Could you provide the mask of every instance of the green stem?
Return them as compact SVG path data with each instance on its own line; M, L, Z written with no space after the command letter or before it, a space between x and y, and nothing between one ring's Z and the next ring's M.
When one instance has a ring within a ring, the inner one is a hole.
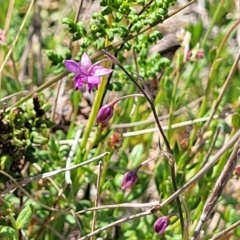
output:
M85 147L86 149L88 139L90 134L92 130L92 128L95 124L97 114L100 107L101 102L106 86L107 82L107 78L103 76L102 81L96 95L93 106L92 107L90 115L82 138L82 142L81 142L80 146L81 152ZM76 163L78 163L77 161Z
M79 108L78 104L75 104L75 101L73 100L73 112L71 117L71 121L69 126L67 136L66 138L69 139L72 132L75 126L75 122L77 117ZM79 94L79 92L73 92L73 99L75 94Z
M179 82L180 78L180 71L181 67L180 60L181 57L180 54L178 54L177 59L178 59L178 63L176 67L176 75L174 83L175 83L173 89L172 93L170 106L169 113L168 130L168 139L170 139L171 134L172 136L173 129L171 127L172 123L173 125L174 112L176 99L178 87Z
M15 232L15 235L16 239L19 239L19 229L17 229L16 222L14 218L12 213L10 213L9 216L9 218L13 228L14 228Z
M224 1L222 0L218 3L218 6L215 12L210 25L207 29L207 30L202 42L201 43L201 47L204 47L209 36L212 31L212 27L213 28L216 21L223 6L222 6Z

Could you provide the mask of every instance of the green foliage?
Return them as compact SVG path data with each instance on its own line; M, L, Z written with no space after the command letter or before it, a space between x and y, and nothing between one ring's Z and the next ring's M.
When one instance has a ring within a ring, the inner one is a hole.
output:
M16 227L19 231L19 229L23 229L27 227L28 226L31 219L33 215L33 206L30 204L26 206L20 213L17 219L16 220Z
M6 39L0 35L0 67L4 63L0 76L0 193L0 239L23 239L24 235L29 239L67 239L76 232L82 237L92 232L93 220L93 211L84 211L94 207L97 195L99 207L107 207L96 211L96 230L121 219L127 219L107 229L98 231L96 238L109 239L154 239L183 239L178 207L174 198L160 208L154 208L144 216L137 216L151 207L136 207L136 204L148 204L154 201L165 202L176 190L172 183L175 178L179 189L200 173L228 142L240 128L239 93L239 69L232 69L238 45L235 32L237 25L234 18L236 10L233 0L205 2L206 19L194 12L195 21L186 26L184 32L171 32L182 27L181 19L188 16L182 15L168 24L164 19L173 18L171 6L175 4L175 0L120 0L84 1L83 10L74 2L71 7L67 1L36 5L28 12L29 2L17 0L11 11L11 1L1 1L0 28L6 30ZM202 210L233 150L229 147L214 164L193 184L183 190L180 200L184 222L189 218L192 224L185 229L192 235L197 221L201 218ZM210 219L203 226L206 240L240 220L238 211L239 199L237 192L239 173L236 167L233 177L220 195ZM114 72L102 78L97 90L90 94L85 89L86 81L80 91L75 91L72 83L73 73L68 78L63 64L66 59L80 60L84 51L90 56L93 63L106 59L99 64L107 68L112 68ZM95 126L99 106L131 94L114 105L114 115L106 126ZM138 181L127 192L121 189L123 174L138 167ZM169 214L171 222L162 236L154 232L153 225L157 218ZM179 37L178 42L173 46L168 41L166 49L153 52L154 46L162 46L168 32ZM155 109L171 149L169 150L153 119ZM240 238L240 232L237 228L226 237L230 240ZM150 100L150 105L146 98L132 95L140 92L145 94ZM105 152L109 153L96 160L92 159ZM211 222L218 217L219 225ZM84 164L68 171L76 164ZM104 55L103 48L112 56ZM174 173L171 166L173 160L175 164ZM101 175L97 174L101 164ZM26 23L20 28L26 16ZM88 159L94 160L86 164ZM169 57L168 52L175 56Z

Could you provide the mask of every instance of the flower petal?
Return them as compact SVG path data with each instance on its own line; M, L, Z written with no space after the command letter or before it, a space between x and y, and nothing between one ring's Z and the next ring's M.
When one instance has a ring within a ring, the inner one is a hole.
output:
M91 92L94 87L94 85L89 83L88 84L88 92L91 93Z
M112 69L108 69L101 66L94 66L91 70L91 75L98 77L100 77L108 74L112 72Z
M154 227L153 225L155 232L156 232L161 235L162 234L164 233L170 222L170 220L168 216L164 216L159 218L158 218L154 224Z
M122 183L121 189L124 190L129 189L137 182L138 178L137 172L136 169L131 171L130 171L124 174L123 178Z
M91 84L96 84L96 85L100 84L100 78L98 77L93 76L89 76L88 78L87 76L87 82Z
M88 69L84 68L86 67L80 66L79 71L79 75L85 76L85 77L89 76Z
M77 89L81 88L84 82L84 78L83 78L79 76L75 76L73 79L74 85L75 83L75 88Z
M79 63L75 62L77 61L70 60L66 60L64 63L64 64L66 68L69 72L74 72L72 73L78 74L79 72L79 67L80 67Z
M86 53L84 53L81 58L81 67L85 68L85 71L87 71L92 65L91 59L89 57Z

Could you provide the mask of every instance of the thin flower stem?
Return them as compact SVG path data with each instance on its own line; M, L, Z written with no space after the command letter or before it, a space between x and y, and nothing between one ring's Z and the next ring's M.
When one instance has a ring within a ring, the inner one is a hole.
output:
M144 95L142 94L128 94L130 95L126 95L118 98L109 103L108 105L114 105L118 102L127 98L136 97L144 97Z
M162 154L158 155L154 157L148 159L144 161L140 164L142 166L147 164L151 161L156 160L163 155L160 155Z
M168 140L162 128L160 121L158 120L158 116L156 110L156 109L153 102L151 101L149 101L149 103L153 112L154 117L157 125L162 137L163 137L164 142L166 146L167 150L169 153L170 154L172 155L172 151Z
M184 221L183 214L181 206L181 204L179 196L177 198L176 196L176 201L179 214L179 218L180 220L182 233L183 239L184 240L185 232L185 225ZM178 188L176 180L175 169L175 165L174 162L171 166L170 164L171 173L171 177L173 185L173 186L175 193L178 189Z
M171 151L170 145L162 128L159 120L158 119L158 115L157 115L155 107L153 102L151 96L147 95L149 94L143 90L143 89L135 79L129 73L120 63L118 65L124 72L134 83L137 87L142 93L146 98L149 103L154 115L155 121L162 136L166 145L167 149L170 154L172 154L172 149Z
M151 107L155 120L161 135L162 136L167 149L168 155L169 164L170 164L171 177L174 191L176 192L178 189L175 172L175 161L173 161L173 153L170 146L169 142L163 130L160 122L158 118L158 117L154 103L149 96L147 99ZM179 196L177 198L176 196L176 201L179 214L179 217L181 225L182 232L182 236L184 236L184 231L185 231L183 214L181 206L181 204ZM147 94L146 94L147 96L149 95ZM144 91L143 92L144 94Z
M160 133L163 139L167 149L168 154L166 155L169 161L170 165L171 175L173 186L174 191L176 192L178 189L176 181L175 170L175 162L173 161L173 157L171 148L168 140L163 130L160 122L158 119L158 117L154 103L149 91L145 85L143 86L147 89L143 89L139 84L120 63L116 60L115 62L124 72L134 83L137 87L142 93L146 98L149 103L151 108L157 125ZM181 204L180 199L177 195L176 199L179 215L182 230L182 234L184 237L184 230L185 232L183 213L181 208ZM113 57L111 56L109 57L113 59ZM141 78L140 76L137 77Z
M157 125L160 133L163 139L167 149L168 154L167 157L169 161L170 165L171 175L173 186L174 191L176 192L178 189L176 181L175 170L175 163L173 160L172 151L168 140L163 130L160 122L158 119L158 117L154 103L150 94L150 93L146 87L147 86L143 86L147 89L144 90L138 83L128 72L120 63L118 65L134 83L143 94L146 98L149 103L151 108ZM181 223L182 233L184 236L184 230L185 232L183 213L181 208L181 204L180 199L177 195L176 200L176 201L178 209L180 221Z
M51 111L50 119L48 119L52 122L54 121L55 113L58 101L60 91L62 84L62 78L59 82L58 80L56 91L56 93L54 97L52 106Z

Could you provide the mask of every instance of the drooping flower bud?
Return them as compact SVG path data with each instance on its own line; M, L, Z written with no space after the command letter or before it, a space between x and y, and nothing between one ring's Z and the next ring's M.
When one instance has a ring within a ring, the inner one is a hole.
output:
M102 106L99 111L96 118L96 123L98 124L103 123L101 124L105 124L112 118L113 114L113 105L105 104L107 105Z
M113 55L104 50L102 50L113 64L120 65L120 63L117 58Z
M153 227L155 232L159 234L159 235L164 233L164 232L168 226L170 222L170 220L168 216L165 216L158 218L154 224L154 226Z
M234 171L234 174L239 177L240 175L240 166L237 166Z
M129 189L136 183L138 179L137 170L135 169L133 170L128 172L123 176L122 185L121 189L124 190Z

